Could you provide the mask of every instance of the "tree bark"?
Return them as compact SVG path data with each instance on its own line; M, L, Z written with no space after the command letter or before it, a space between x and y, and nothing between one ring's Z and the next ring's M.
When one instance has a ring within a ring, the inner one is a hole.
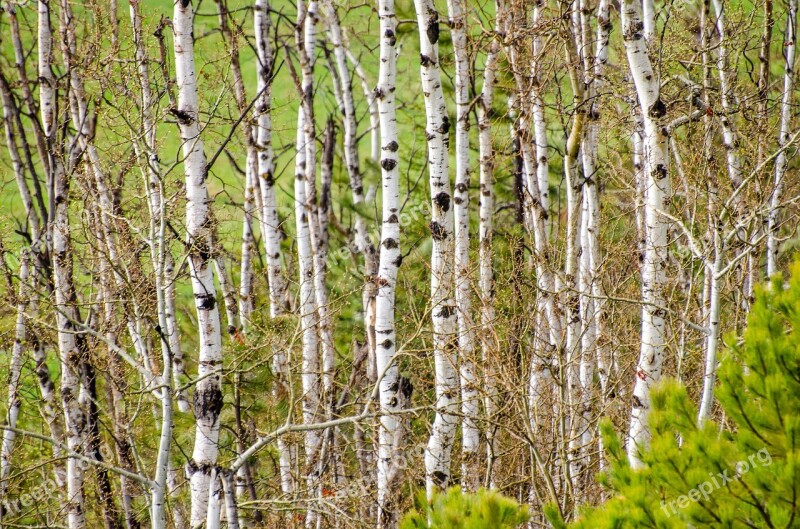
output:
M450 125L441 84L438 45L440 29L439 15L432 0L414 0L419 32L422 88L425 99L431 210L430 228L433 245L431 260L431 301L436 389L436 415L425 454L426 488L429 500L437 489L446 489L450 482L451 453L457 425L459 382L457 367L457 314L453 298L454 281L453 272L454 267L453 220L449 174L448 136Z
M210 207L211 202L206 184L207 170L200 124L196 71L194 57L194 14L189 0L180 0L175 3L173 18L174 44L178 105L170 110L178 121L183 147L186 194L187 243L189 250L189 268L199 328L198 382L195 389L194 402L196 429L194 448L187 470L191 483L191 528L201 527L205 521L208 504L211 470L216 463L219 450L218 442L223 398L221 383L222 354L220 320L212 264L214 248L214 227Z

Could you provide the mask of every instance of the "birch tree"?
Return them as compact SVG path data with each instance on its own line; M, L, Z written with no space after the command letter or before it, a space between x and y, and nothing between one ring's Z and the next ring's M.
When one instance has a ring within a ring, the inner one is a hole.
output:
M397 412L400 404L401 379L395 356L397 349L397 337L395 329L395 314L397 275L401 259L400 240L400 201L398 159L399 148L395 100L396 78L396 17L393 0L379 0L378 7L380 18L380 67L378 83L374 93L378 106L381 144L382 210L381 248L378 275L376 279L377 289L375 330L376 336L376 370L379 377L379 397L381 413L378 443L377 472L378 528L391 528L397 525L396 506L391 495L397 479L396 460L404 448L396 446L395 439L400 428L398 416L392 415Z
M211 202L206 182L207 168L201 132L194 48L194 13L189 2L177 1L173 15L174 53L178 94L177 107L170 110L178 122L182 144L186 191L186 215L190 273L198 322L199 344L198 367L198 380L194 395L194 409L196 420L196 430L194 448L187 470L191 481L191 527L199 527L204 523L209 497L210 475L219 453L218 441L223 400L221 385L222 348L219 309L217 304L212 261L214 227L210 209Z
M450 481L451 452L458 420L458 383L457 360L455 356L457 314L453 298L454 279L453 274L453 217L449 173L449 143L448 136L450 124L441 83L438 45L440 30L439 13L430 0L414 0L420 41L420 68L426 113L426 134L428 145L429 181L431 197L431 220L429 225L433 244L431 260L431 311L433 326L434 356L436 387L436 416L425 454L426 488L429 499L437 488L446 488Z
M627 452L634 468L639 464L638 450L647 446L649 438L647 419L650 408L650 387L661 378L665 344L664 297L663 286L666 279L668 231L669 223L658 211L664 208L670 192L668 141L662 125L667 110L660 96L660 80L653 70L642 28L642 7L638 0L624 1L621 8L622 24L626 53L643 117L644 169L642 173L644 192L644 236L641 279L642 283L642 310L641 347L636 373Z

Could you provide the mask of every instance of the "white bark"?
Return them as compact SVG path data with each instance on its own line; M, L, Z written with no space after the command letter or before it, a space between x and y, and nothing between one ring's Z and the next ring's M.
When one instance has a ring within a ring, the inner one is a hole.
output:
M455 57L455 92L456 114L455 153L456 164L455 187L453 199L455 223L455 257L454 261L455 291L458 331L458 345L460 357L461 409L462 415L462 486L464 490L473 491L477 489L479 481L477 462L480 438L478 423L479 400L476 376L474 326L472 311L469 252L470 248L469 228L470 180L469 140L470 118L470 99L469 95L470 69L467 45L467 7L464 0L448 0L449 22Z
M486 418L487 456L487 477L489 487L494 488L494 462L497 450L495 431L495 414L499 404L495 392L499 344L492 327L495 318L494 301L495 294L493 258L494 170L494 156L491 133L492 111L497 64L499 57L499 35L505 31L505 6L502 0L496 0L495 5L496 14L495 25L496 38L492 40L484 67L484 78L482 90L477 107L478 126L480 186L479 195L479 286L481 302L481 326L480 331L483 367L484 371L484 410Z
M55 185L63 175L63 166L52 151L54 145L56 128L55 103L55 88L56 84L51 65L51 59L53 39L50 24L50 6L48 2L40 0L38 6L37 49L38 53L39 97L39 109L42 127L50 148L46 165L48 181L53 182L53 194L57 197ZM57 459L62 453L60 446L64 444L65 436L64 426L56 402L55 386L47 364L47 354L41 340L34 349L37 378L42 396L45 419L48 423L52 435L61 445L53 447L53 454ZM63 489L68 482L67 468L61 463L54 464L56 483ZM56 270L55 264L54 234L56 223L52 222L47 225L48 244L53 250L53 271L54 277ZM33 299L30 313L35 314L38 303ZM55 218L58 208L54 208L51 212Z
M583 463L580 456L580 446L585 425L582 412L581 369L583 365L582 331L584 327L580 311L579 278L578 253L583 254L581 231L581 211L583 184L577 174L579 149L583 138L586 118L585 99L585 79L587 75L579 50L582 32L579 16L573 17L573 28L577 25L579 31L575 37L567 36L565 43L567 67L569 71L573 95L574 114L563 161L565 176L567 211L564 271L564 292L561 297L562 309L566 319L566 388L566 400L569 405L569 445L568 457L570 465L568 470L574 495L579 501L580 493L578 479L583 470ZM574 14L579 15L580 6L579 1L572 8Z
M313 260L306 195L306 157L303 108L298 111L298 122L297 145L295 163L295 212L300 292L299 308L302 328L302 370L301 375L303 394L302 404L304 425L318 422L321 416L320 389L320 363L319 359L316 309L315 305ZM305 435L305 447L307 462L307 474L306 478L310 496L315 496L318 484L316 458L319 454L322 438L321 433L317 430L308 430ZM313 515L310 511L306 520L315 520Z
M582 253L580 257L579 274L580 309L583 328L581 335L580 396L579 409L575 411L581 415L582 428L581 443L584 461L587 457L593 441L595 430L592 424L592 397L591 390L595 364L597 368L601 389L600 403L605 404L608 381L607 353L601 344L604 329L601 314L603 293L599 273L601 258L599 243L600 216L599 207L599 194L600 176L597 162L600 127L600 106L596 99L604 85L610 28L608 0L601 0L598 6L594 60L584 62L593 63L592 70L587 66L584 74L587 81L588 96L591 100L587 116L586 128L581 148L584 182L580 232ZM584 37L588 40L589 28L585 9L582 13ZM602 440L598 436L601 469L603 465Z
M38 61L39 91L39 99L42 127L47 138L53 138L56 131L55 100L56 80L51 68L51 60L53 40L50 24L50 1L38 0L38 32L37 37Z
M664 301L663 287L666 279L668 228L668 223L657 211L666 207L670 191L668 145L668 140L661 122L666 112L666 107L660 99L660 81L652 67L644 36L641 32L642 17L640 0L625 0L621 8L623 31L626 52L644 122L644 149L645 155L643 176L645 180L644 229L644 248L642 266L642 323L640 356L637 364L627 451L631 463L635 468L641 464L637 453L649 444L649 430L647 423L650 407L650 389L661 376L665 342Z
M16 300L17 310L14 335L14 342L12 348L8 371L8 405L5 420L5 426L16 429L21 406L20 391L21 372L23 361L23 351L26 341L26 312L29 303L30 289L28 284L29 274L29 259L27 251L23 251L20 259L18 296ZM0 497L6 498L8 491L8 480L10 471L12 467L12 457L16 432L11 429L4 429L3 434L2 445L0 449ZM0 509L0 519L2 514Z
M305 164L306 200L306 210L309 217L309 229L312 245L314 293L317 316L317 329L321 347L322 361L323 405L325 414L329 415L332 404L332 386L336 355L333 343L332 326L329 310L329 303L326 283L327 273L327 237L323 231L328 222L321 220L316 187L316 137L313 107L313 85L314 81L313 70L315 62L318 14L319 3L315 0L309 0L304 18L303 50L301 54L302 78L301 84L306 156ZM322 462L317 461L321 468Z
M62 408L65 418L67 446L70 451L83 456L87 445L89 429L85 388L81 386L81 375L85 359L72 323L79 320L75 307L76 293L74 289L71 234L69 215L69 188L71 175L67 172L74 169L77 153L73 152L68 161L69 165L65 167L59 163L54 168L54 203L52 237L54 290L59 349L61 365L61 392ZM67 489L68 497L67 512L68 528L81 529L86 526L85 501L83 491L85 463L77 457L70 457L67 461ZM60 15L60 29L62 33L62 47L65 63L69 66L75 51L74 21L68 5L62 1ZM76 101L72 99L70 106L74 122L85 123L86 114L85 101ZM70 77L70 89L80 91L78 70L73 68ZM78 130L78 136L82 135L85 130Z
M710 282L710 290L709 297L710 305L707 319L705 323L708 329L705 346L705 364L703 385L698 416L698 422L701 426L710 418L714 400L713 394L717 365L717 354L719 341L721 297L721 273L723 266L723 243L720 231L718 227L713 230L714 261L705 263L705 270Z
M256 175L258 162L254 135L250 120L244 119L240 125L246 148L244 202L243 206L244 212L242 239L239 296L237 311L227 307L235 297L232 288L229 295L225 295L226 311L229 316L229 326L233 325L230 318L235 318L234 327L243 329L249 319L253 309L252 291L253 283L252 257L254 250L253 225L255 220L256 204L255 189L258 184ZM226 47L231 59L231 69L233 80L233 94L239 112L245 114L248 110L248 101L240 64L238 39L231 31L228 19L229 15L226 0L217 0L220 25Z
M446 488L450 481L451 452L457 425L459 382L456 354L456 311L453 300L453 217L449 177L448 135L450 124L442 88L438 49L439 31L439 15L432 0L414 0L420 38L420 55L422 87L425 101L430 190L432 202L430 229L433 242L431 261L431 303L436 389L436 415L425 454L426 488L429 499L437 489Z
M712 0L716 16L715 23L719 39L717 46L718 57L717 66L719 75L721 103L724 111L720 116L723 133L723 142L726 150L727 168L730 180L734 188L738 188L742 184L741 168L742 164L738 150L738 144L737 135L733 123L729 117L734 108L735 101L731 90L732 74L729 70L728 49L729 44L726 32L726 18L723 4L721 0Z
M244 199L244 218L242 230L242 252L240 272L239 297L239 306L240 322L243 332L247 333L247 327L251 318L254 307L253 267L252 262L255 252L254 227L257 212L256 197L258 190L258 159L254 144L248 150L246 162L245 188Z
M73 303L75 294L72 281L73 264L69 218L69 178L62 167L57 165L55 177L55 208L53 216L53 268L56 316L58 332L58 340L61 365L61 392L62 406L65 417L67 447L72 452L83 454L87 439L88 426L83 393L80 386L80 376L83 354L78 345L72 323L75 319ZM81 529L86 526L85 507L83 491L84 473L84 463L74 456L67 460L67 520L69 529Z
M206 514L205 529L220 529L221 525L222 501L223 487L220 478L220 471L219 467L214 467L211 471L209 484L210 488L208 494L208 506Z
M370 131L371 141L370 158L374 161L378 162L380 155L379 113L376 96L370 86L365 73L358 58L354 56L346 42L345 43L346 52L348 60L353 64L355 74L358 78L368 104L368 109L370 120Z
M225 503L225 508L227 524L227 529L239 529L240 525L240 521L237 508L235 488L233 483L233 479L231 473L225 470L221 471L220 479L222 483Z
M256 147L258 158L258 186L261 197L260 228L266 255L270 310L270 317L274 319L283 315L286 311L285 286L281 256L281 237L280 220L274 186L274 156L272 144L271 107L271 88L274 60L270 39L271 26L268 13L269 7L267 0L255 1L254 18L256 49L258 62L257 81L259 96L256 106ZM273 354L273 368L275 375L274 395L278 400L289 398L289 370L286 350L282 347L277 347ZM283 439L278 439L281 490L286 496L294 491L292 446Z
M324 0L322 4L322 10L327 22L329 39L333 48L336 71L338 75L344 116L344 160L350 182L353 202L353 206L356 210L354 226L354 234L356 247L359 251L364 252L368 243L364 217L358 211L364 202L364 193L358 153L358 136L355 105L352 90L352 79L347 63L347 54L343 41L342 30L333 0Z
M544 113L544 104L541 87L540 62L543 52L543 44L540 32L536 31L533 38L533 56L531 66L531 79L532 87L531 92L533 121L535 152L535 160L531 165L535 169L538 186L538 192L536 196L540 202L542 210L546 213L549 209L549 173L547 131ZM536 29L542 25L542 12L545 7L544 0L537 0L534 4L532 24Z
M316 47L316 32L318 1L311 0L306 4L304 0L297 3L298 14L296 30L296 38L302 71L301 88L301 104L298 114L297 151L295 165L295 189L298 260L300 271L300 305L303 333L303 360L302 377L304 397L303 404L303 424L312 424L320 421L324 416L328 397L327 376L320 378L320 368L326 374L334 356L328 318L327 293L325 282L325 261L320 252L321 237L316 198L316 139L313 109L313 70ZM317 498L320 494L321 455L323 435L321 431L308 431L305 438L306 480L309 498ZM306 513L306 526L310 528L317 524L318 514L312 505ZM321 367L318 344L322 350L322 363Z
M208 503L210 473L218 457L219 418L223 402L220 371L222 362L220 319L211 260L214 249L213 224L211 220L210 199L206 184L207 170L201 135L193 38L194 14L189 0L179 0L175 3L173 19L175 63L178 92L178 107L171 110L178 120L183 147L186 194L187 237L190 245L189 266L199 328L198 382L195 389L194 402L196 425L194 449L188 467L191 483L191 528L200 527L205 522Z
M379 377L379 397L381 413L378 438L377 479L378 529L391 529L397 525L397 515L391 503L390 471L393 461L403 453L393 451L393 440L399 426L399 418L392 414L397 411L400 403L398 393L400 380L399 369L394 357L396 352L395 313L395 293L399 263L401 259L399 211L400 203L398 160L399 149L395 99L396 75L396 18L393 0L379 0L378 7L380 22L380 63L378 83L375 92L378 107L382 157L381 161L382 189L382 220L380 262L378 271L375 328L376 342L376 370Z
M781 104L781 114L778 141L779 148L783 148L787 141L789 141L792 118L792 106L794 86L794 69L796 46L797 0L789 0L786 28L784 39L784 55L785 59L784 72L784 86ZM767 234L766 271L768 278L777 272L779 212L785 176L788 164L787 150L781 150L775 162L775 170L773 190L770 197Z

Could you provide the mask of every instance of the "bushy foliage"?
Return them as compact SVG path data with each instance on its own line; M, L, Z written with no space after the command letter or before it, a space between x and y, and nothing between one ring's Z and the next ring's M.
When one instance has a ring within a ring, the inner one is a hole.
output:
M427 502L423 491L418 501L418 508L408 513L400 524L401 529L512 529L529 520L527 507L519 505L516 501L493 491L483 489L471 494L464 494L459 487L454 487L445 492L436 494L431 503Z
M697 410L683 387L674 381L665 381L653 395L653 412L650 419L653 437L650 448L643 456L644 468L635 472L628 463L623 444L607 423L602 428L611 465L609 474L601 476L601 482L615 493L603 506L584 511L570 527L578 528L781 528L800 527L800 474L798 468L800 437L800 262L793 266L791 280L785 286L782 278L776 277L770 286L758 292L757 300L749 316L747 329L741 338L729 337L730 347L719 368L719 382L716 392L723 418L721 423L709 421L701 427L697 423ZM556 527L562 526L554 511L548 513Z

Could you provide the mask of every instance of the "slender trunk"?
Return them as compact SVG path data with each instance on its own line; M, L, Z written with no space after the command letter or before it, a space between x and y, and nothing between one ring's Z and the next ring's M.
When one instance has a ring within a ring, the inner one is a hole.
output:
M223 248L215 233L212 233L212 240L214 257L213 258L217 278L220 284L220 289L224 302L227 325L227 332L231 340L238 340L237 335L240 328L240 324L238 306L231 278L229 274L223 253ZM215 222L211 217L209 225L214 226ZM212 229L212 232L217 230Z
M390 469L398 457L403 455L403 447L394 447L392 442L399 426L398 416L391 414L398 411L400 382L399 368L394 357L396 352L395 303L397 275L401 259L399 211L400 205L399 188L398 153L399 149L395 97L396 73L396 17L393 0L378 0L380 23L380 63L378 84L375 91L378 108L382 158L380 162L382 181L382 220L380 262L376 280L377 290L375 328L376 342L376 369L380 382L379 397L381 413L378 440L377 477L378 529L394 529L397 524L396 502L391 493L394 484L389 482Z
M23 349L26 344L26 312L29 302L29 259L27 251L23 251L20 258L19 279L19 288L16 301L17 311L15 326L14 339L9 365L8 388L8 405L5 420L5 425L10 428L17 428L17 421L21 407L20 392L20 382L23 359ZM0 450L0 497L6 498L8 493L8 479L12 464L12 456L16 433L10 429L4 429L2 443ZM0 509L0 522L2 519L3 509Z
M73 305L75 294L72 279L73 270L71 237L69 221L69 177L63 167L59 165L55 169L55 202L53 236L53 267L56 315L61 366L61 391L62 407L65 417L67 447L70 451L82 454L86 444L88 425L83 394L80 385L80 372L84 358L73 329L73 325L75 310ZM67 461L67 520L69 529L82 529L86 526L85 507L83 490L84 476L84 463L71 456Z
M379 113L376 96L368 81L360 61L354 56L346 42L345 43L346 56L353 66L368 104L368 111L370 119L370 133L371 139L370 158L374 161L378 161L380 156Z
M281 232L277 201L274 188L274 155L272 145L271 104L271 90L274 62L271 44L271 28L269 14L269 3L265 0L257 0L255 4L254 18L256 49L258 62L257 81L259 95L255 110L256 126L256 147L258 158L258 185L261 197L260 227L266 255L270 310L270 318L274 319L282 316L286 311L285 288L281 258ZM285 347L279 345L273 353L273 368L275 375L273 394L279 401L285 401L290 397L288 356ZM281 491L286 495L293 494L295 487L292 472L294 447L283 438L279 438L278 442Z
M778 141L779 148L783 148L787 141L789 141L792 118L792 106L794 86L794 68L796 45L797 0L790 0L789 2L784 43L785 64L784 69L784 87L781 104L781 114ZM776 160L773 190L770 197L767 236L766 274L769 278L777 272L778 252L779 209L781 204L783 185L788 163L787 151L782 150Z
M232 476L230 472L222 471L220 477L222 484L225 501L227 524L227 529L239 529L240 526L240 522L236 500L236 494Z
M735 103L735 99L731 89L732 75L729 69L728 48L729 44L726 32L726 16L722 0L712 0L716 16L715 20L719 41L717 45L718 58L717 65L719 75L721 104L724 111L720 117L723 133L723 142L726 152L728 175L735 190L742 182L741 170L742 162L739 155L737 135L731 117Z
M222 500L223 488L220 478L221 468L215 466L211 471L209 484L210 488L208 494L209 495L206 516L205 529L221 529Z
M599 237L600 220L599 203L600 177L598 166L598 151L600 127L600 106L597 99L604 85L605 73L611 24L609 18L609 0L601 0L598 6L595 51L592 71L586 70L588 96L591 100L587 114L586 130L581 149L584 183L581 223L581 248L579 282L581 320L585 326L581 336L582 353L580 371L581 395L578 413L582 415L583 431L581 441L583 459L587 460L595 436L598 442L600 466L603 467L602 438L595 435L592 413L592 380L596 363L601 389L600 404L605 405L608 385L608 370L607 353L601 344L604 332L601 311L603 293L599 275L601 260ZM585 35L589 30L585 9L582 13Z
M462 415L462 485L465 490L473 491L478 488L480 474L477 468L478 463L480 436L478 425L479 398L476 377L474 326L472 311L469 252L470 247L469 228L470 181L469 150L470 108L471 104L469 95L470 69L467 45L467 7L464 0L448 0L449 22L455 60L455 92L456 114L455 153L455 188L453 197L455 224L454 242L455 246L454 272L455 278L455 295L458 329L458 346L460 358L461 409Z
M313 109L313 69L316 46L316 30L318 1L311 0L307 3L303 0L297 4L298 14L295 35L302 70L301 89L301 105L298 113L295 194L295 209L299 271L300 275L300 307L303 331L303 356L302 379L304 396L303 403L303 424L314 424L323 418L328 398L320 376L320 368L324 370L331 354L332 344L327 333L327 295L325 283L325 264L319 252L320 234L316 194L316 139ZM309 498L318 498L320 493L321 454L323 437L319 430L309 430L305 436L306 467L305 474ZM308 528L314 527L319 519L314 505L308 508L305 521ZM322 362L320 366L320 347L322 351Z
M666 279L668 228L668 222L657 211L667 206L670 190L668 142L662 123L666 113L666 107L660 98L660 80L656 75L647 52L647 44L639 28L642 23L641 5L638 0L624 0L621 11L626 52L644 121L643 142L645 149L644 169L642 176L645 181L644 226L644 247L642 265L642 323L640 356L637 364L627 451L632 465L637 468L641 463L637 454L648 445L650 436L647 421L650 410L650 389L661 377L666 338L664 315L664 286Z
M257 165L257 156L254 136L250 120L244 119L240 125L246 148L244 211L240 280L238 313L235 319L242 318L237 323L237 327L246 325L252 311L252 278L253 274L251 262L254 242L252 229L255 215L255 193ZM233 78L233 95L240 113L247 113L248 103L244 80L242 74L239 57L239 40L231 31L228 19L229 15L226 0L218 0L217 4L219 21L226 48L231 58L231 70ZM225 308L227 312L232 313L232 309ZM226 295L226 306L229 299ZM231 290L231 298L234 297Z
M301 106L298 115L298 126L295 168L295 212L300 292L299 308L302 328L302 370L301 374L303 394L302 404L304 424L312 424L319 421L321 414L320 392L321 388L317 325L313 276L313 260L309 226L309 215L307 209L305 173L306 163L305 135L303 131L304 112ZM309 430L305 435L306 467L306 478L309 496L316 497L318 465L315 457L318 457L322 439L319 430ZM317 518L309 511L307 519L309 525Z
M494 300L495 294L493 257L494 171L494 153L492 145L491 123L493 116L492 108L500 43L499 38L505 30L505 6L503 0L496 0L495 37L492 41L486 58L483 87L477 107L477 121L478 125L480 186L479 193L479 285L481 304L481 321L480 332L482 359L484 374L483 380L484 388L485 435L487 440L486 471L484 486L495 488L495 479L494 464L497 454L495 415L499 406L496 393L496 366L499 361L499 342L492 328L495 318Z
M211 261L214 248L213 225L210 207L210 199L206 183L207 170L200 124L196 73L194 57L194 14L189 0L181 0L175 3L173 19L176 78L178 89L178 107L170 109L177 119L183 144L185 180L187 201L186 210L190 276L195 300L199 331L198 382L195 389L194 402L196 429L194 449L186 471L191 477L191 528L201 527L205 520L209 493L211 468L216 464L219 449L218 442L223 398L221 384L222 357L220 320Z
M566 354L566 402L569 406L569 427L568 457L570 461L568 471L574 496L577 500L580 493L579 478L583 471L584 463L579 455L583 431L586 427L580 410L582 393L580 371L583 363L582 332L584 327L580 312L579 277L578 255L583 253L581 233L581 211L583 184L577 174L579 150L583 139L586 120L585 95L585 80L588 76L579 53L579 41L584 32L580 31L574 36L566 36L566 59L572 85L574 113L564 156L564 164L567 205L567 217L564 271L565 291L561 298L563 312L566 318L566 334L565 338ZM572 9L573 13L581 9L579 2ZM580 19L577 26L581 29Z
M723 244L719 227L713 230L714 258L713 262L705 264L706 273L709 277L710 285L710 306L706 323L708 330L705 346L705 366L703 386L698 415L698 422L701 426L710 418L714 400L713 394L717 365L717 355L719 340L721 293L721 279L720 275L723 265Z
M457 370L456 347L457 343L456 326L457 315L453 299L454 278L453 273L453 219L449 175L448 135L450 124L441 84L438 45L440 31L439 16L432 0L414 0L420 39L420 56L422 87L425 100L430 190L431 194L431 216L430 229L433 242L431 261L431 305L436 388L436 415L425 454L426 487L429 500L436 489L446 488L450 482L451 453L457 426L459 379Z

